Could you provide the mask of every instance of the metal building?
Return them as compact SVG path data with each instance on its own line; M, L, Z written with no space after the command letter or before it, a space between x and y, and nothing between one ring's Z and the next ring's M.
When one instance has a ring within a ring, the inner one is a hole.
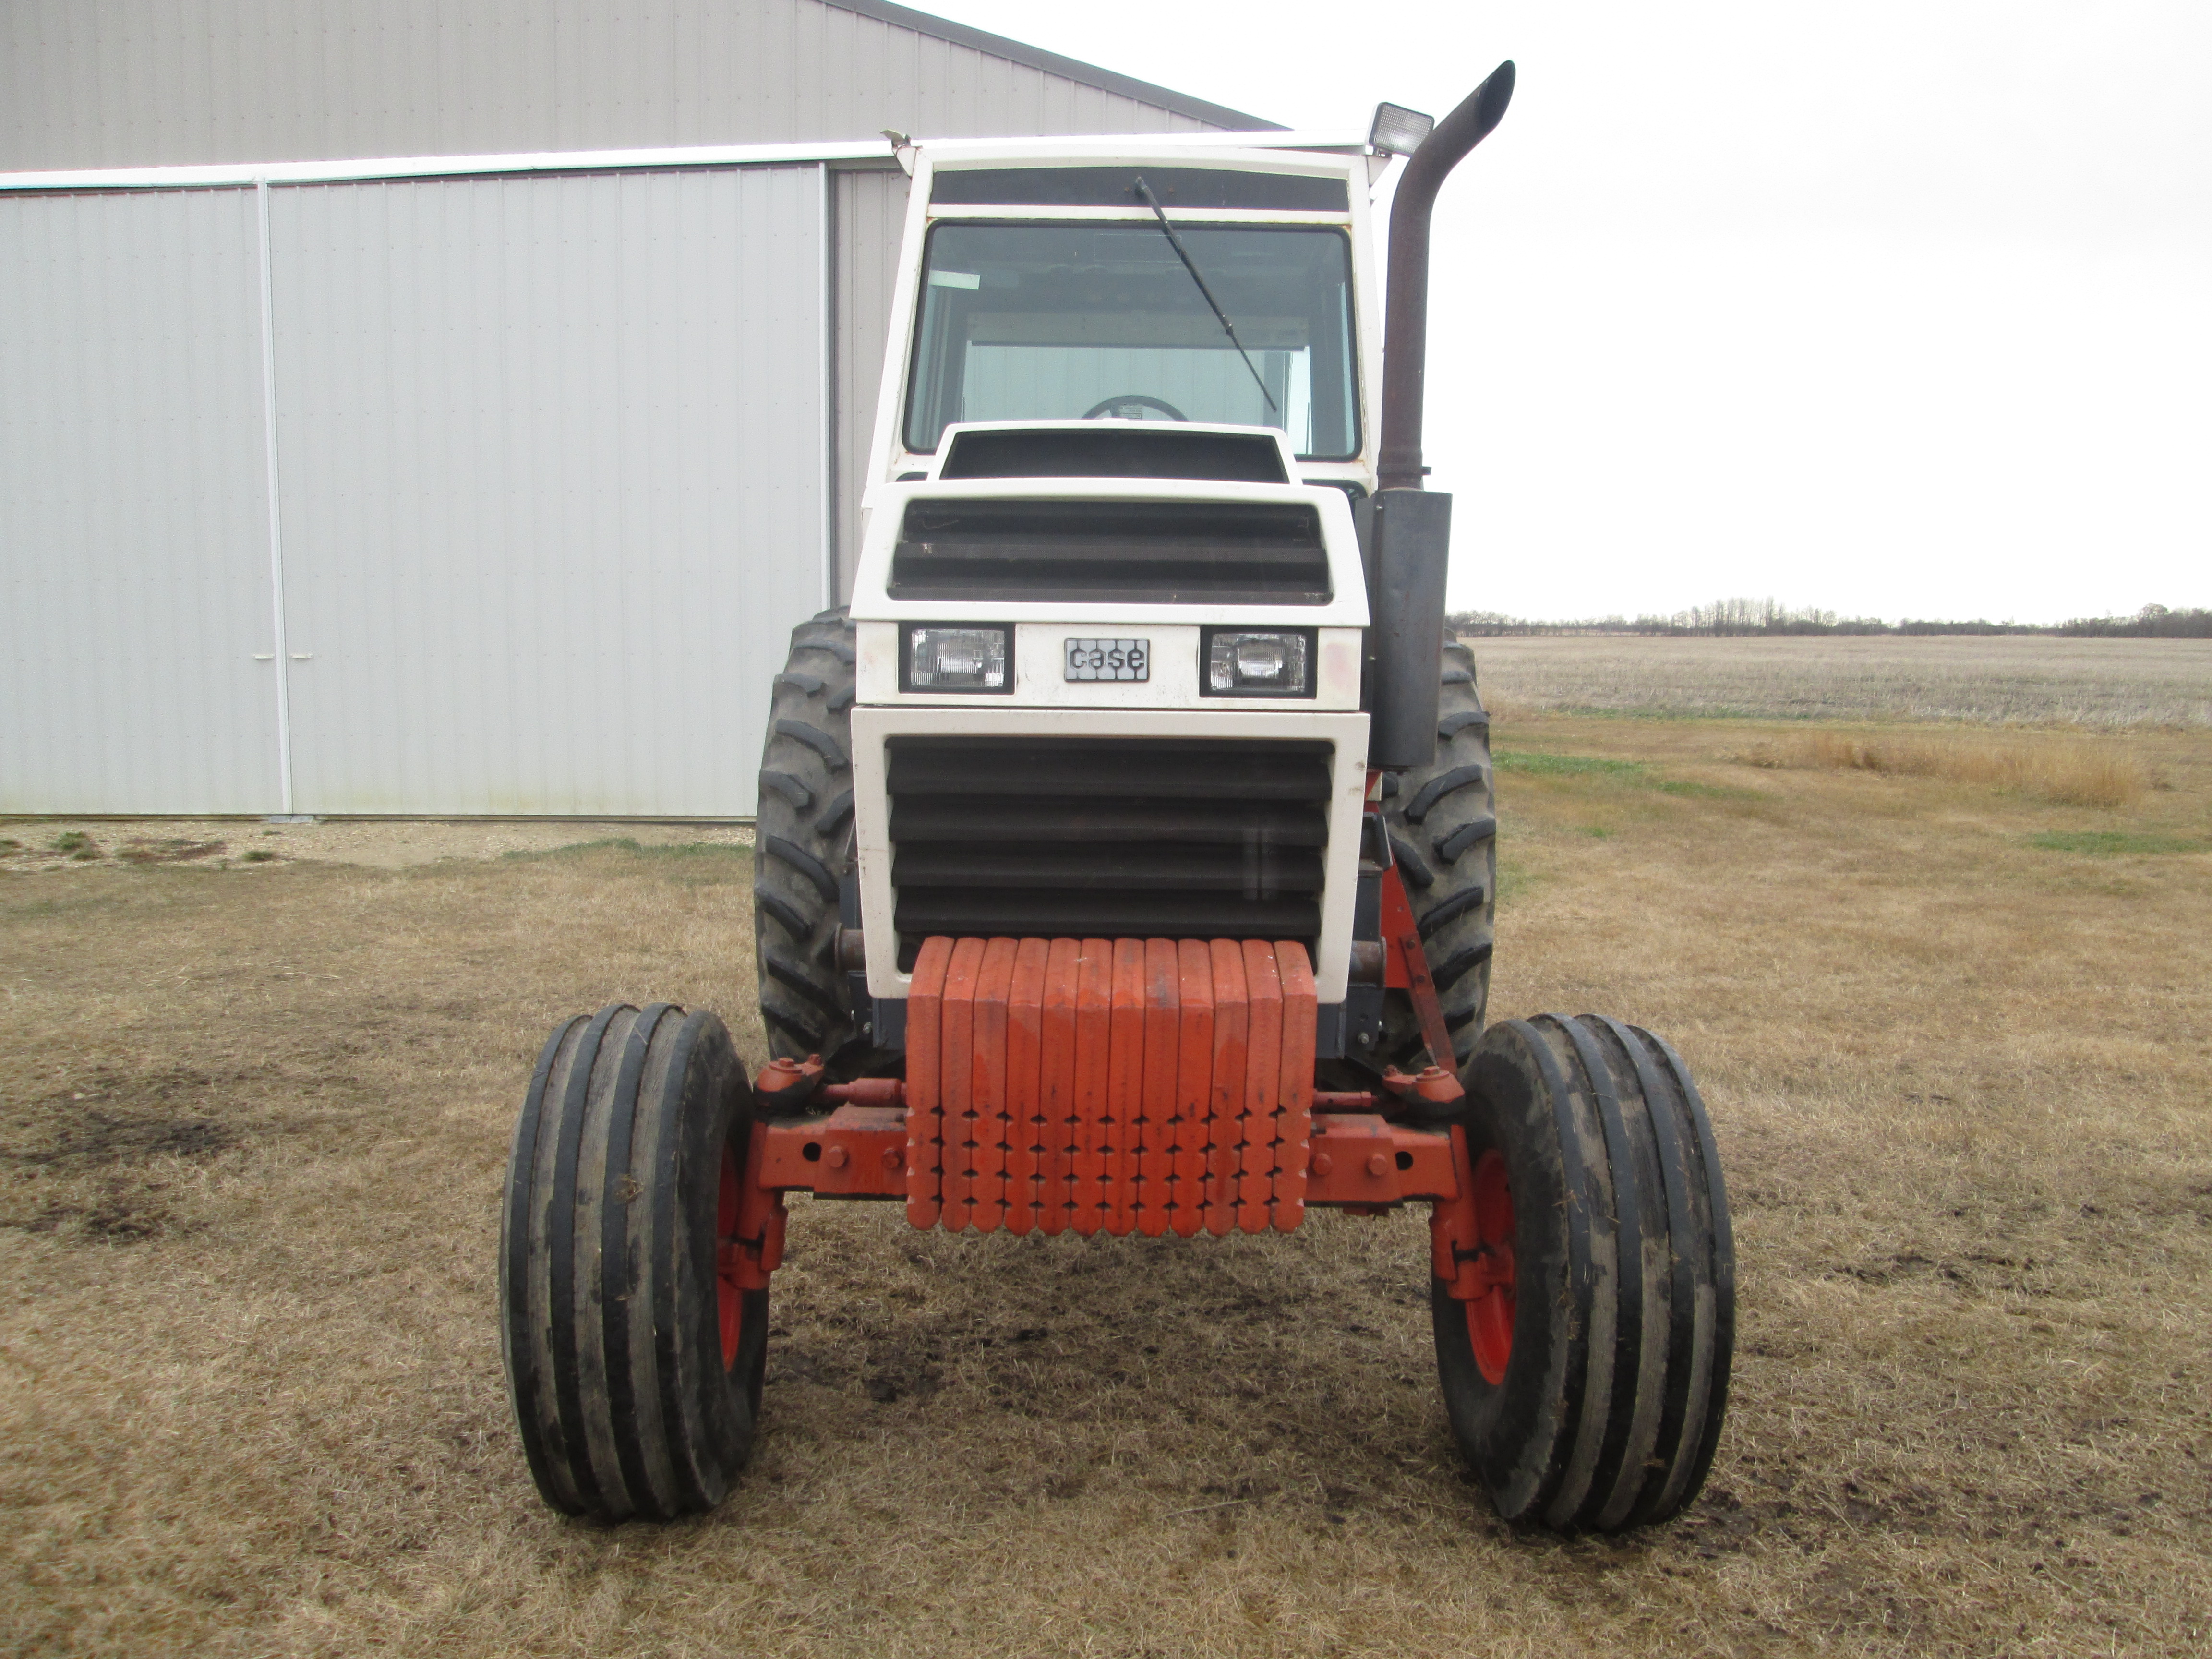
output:
M749 815L769 683L793 623L836 598L849 572L907 182L881 130L957 137L1278 130L1248 116L877 0L644 0L615 9L567 0L14 0L0 12L0 812Z

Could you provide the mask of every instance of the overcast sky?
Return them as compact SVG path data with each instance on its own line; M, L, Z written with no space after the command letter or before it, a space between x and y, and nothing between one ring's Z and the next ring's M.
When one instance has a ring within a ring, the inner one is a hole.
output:
M1108 6L943 0L927 10L1298 127L1362 128L1378 98L1443 113L1503 58L1517 60L1520 88L1505 124L1456 173L1438 208L1426 430L1433 487L1455 492L1452 604L1537 617L1670 611L1721 596L1767 596L1849 614L2042 620L2212 602L2212 7L2199 0L1856 0L1856 3L1462 3L1409 0L1361 9L1289 0L1118 0Z

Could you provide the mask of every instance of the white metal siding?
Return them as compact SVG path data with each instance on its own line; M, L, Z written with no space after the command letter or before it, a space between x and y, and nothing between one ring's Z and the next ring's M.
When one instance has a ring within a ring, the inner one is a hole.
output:
M270 592L255 202L251 189L0 198L0 811L215 813L274 811L278 805L274 675Z
M0 9L0 171L264 160L468 154L873 137L885 125L931 137L1200 130L1216 124L1176 110L1206 107L1163 91L1158 103L816 0L633 0L618 6L574 0L10 0Z
M908 176L896 169L835 172L835 283L836 313L836 395L837 581L839 599L849 598L860 551L860 502L866 489L890 318L909 190Z
M767 690L791 623L832 589L849 587L908 181L894 171L843 174L826 207L817 167L654 173L641 160L618 172L273 186L276 403L288 639L275 617L254 191L0 195L0 811L276 811L288 757L300 811L748 813ZM1193 131L1255 125L1230 111L871 0L10 0L0 8L0 171L872 139L887 125L927 137ZM279 690L290 696L290 744L278 732Z
M820 605L823 451L821 170L790 167L290 187L274 192L272 227L289 646L310 659L290 664L295 805L303 812L750 815L769 691L792 625Z

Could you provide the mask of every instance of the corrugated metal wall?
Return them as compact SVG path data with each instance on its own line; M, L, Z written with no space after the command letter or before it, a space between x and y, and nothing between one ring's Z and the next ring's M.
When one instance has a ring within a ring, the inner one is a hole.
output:
M0 198L0 810L26 812L248 812L273 811L279 795L254 191L228 190Z
M837 505L836 538L838 598L848 599L859 556L861 525L860 506L865 489L910 180L902 171L890 170L833 172L836 337L835 377Z
M272 236L289 651L295 794L298 811L745 815L755 810L757 751L791 625L821 606L823 458L823 170L810 167L292 187L273 192Z
M557 812L715 817L750 813L766 694L791 623L821 603L826 538L840 595L849 587L908 182L900 172L817 167L493 176L270 188L284 638L274 600L255 191L0 194L0 812ZM940 137L1264 125L1214 106L872 0L638 0L614 10L584 0L12 0L0 7L0 171L871 138L886 126Z
M10 0L0 9L0 171L869 138L884 126L938 137L1203 129L1202 106L1164 91L1157 103L818 0Z

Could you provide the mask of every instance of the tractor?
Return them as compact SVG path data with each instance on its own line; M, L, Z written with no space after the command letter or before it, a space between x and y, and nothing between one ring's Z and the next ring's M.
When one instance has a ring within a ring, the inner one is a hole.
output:
M1675 1050L1645 1029L1594 1014L1486 1022L1498 874L1489 727L1469 651L1443 631L1450 496L1424 489L1421 446L1430 221L1439 185L1503 116L1514 83L1509 62L1440 123L1385 105L1368 147L1329 152L1138 140L921 143L901 149L913 182L851 603L799 625L774 690L756 827L756 952L769 1057L753 1071L712 1012L616 1004L556 1028L538 1060L514 1136L500 1245L504 1359L524 1451L548 1504L599 1521L671 1518L716 1506L739 1477L760 1419L772 1280L786 1249L787 1194L895 1202L916 1228L1183 1237L1294 1231L1310 1210L1430 1206L1430 1301L1442 1399L1457 1446L1502 1517L1567 1530L1616 1531L1666 1520L1697 1495L1725 1413L1734 1317L1734 1260L1723 1179L1701 1097ZM1371 274L1369 194L1396 155L1407 157L1393 197L1382 304Z

